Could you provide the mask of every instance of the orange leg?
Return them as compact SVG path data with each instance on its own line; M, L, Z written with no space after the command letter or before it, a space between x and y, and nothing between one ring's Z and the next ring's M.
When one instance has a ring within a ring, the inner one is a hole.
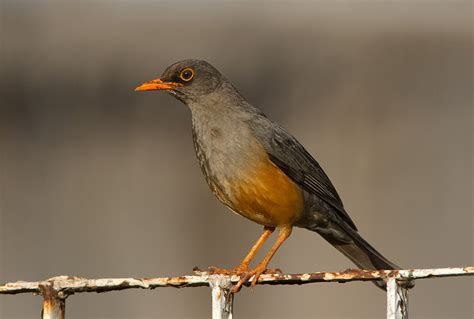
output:
M287 238L291 235L292 230L292 226L286 226L279 229L279 234L277 240L262 261L252 270L245 273L241 278L237 284L230 290L234 293L238 292L241 288L243 284L253 276L252 284L250 285L255 286L257 282L260 275L265 272L269 263L276 252ZM251 255L253 248L256 247L260 240L256 244L252 249L249 254L252 258L255 253ZM243 260L245 261L249 255ZM257 247L260 248L261 244Z
M263 234L261 235L257 241L250 250L239 266L238 266L234 269L238 272L247 271L248 269L249 264L254 257L268 238L269 238L274 231L276 229L273 227L269 227L265 226Z
M245 257L240 264L240 265L231 270L216 268L218 267L210 267L210 272L214 274L240 274L248 271L249 264L254 257L265 242L271 235L274 231L276 227L269 227L265 226L264 231Z

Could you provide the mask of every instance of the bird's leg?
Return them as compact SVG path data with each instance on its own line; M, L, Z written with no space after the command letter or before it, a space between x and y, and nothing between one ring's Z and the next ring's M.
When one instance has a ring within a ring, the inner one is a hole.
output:
M248 271L248 267L251 261L260 249L265 242L271 235L274 231L276 227L269 227L265 226L264 228L264 232L262 234L250 250L246 256L242 261L239 266L235 267L234 270L237 274Z
M291 234L292 230L292 226L286 226L279 229L279 234L277 240L262 261L253 269L244 273L238 283L232 288L231 292L235 293L239 291L244 283L248 280L253 276L253 280L252 281L251 286L255 286L258 280L259 276L265 272L270 261L276 252L283 243Z
M213 267L209 267L209 271L213 274L240 274L248 271L248 266L251 261L265 242L271 235L274 231L276 227L269 227L265 226L264 231L252 247L246 256L238 266L230 270Z

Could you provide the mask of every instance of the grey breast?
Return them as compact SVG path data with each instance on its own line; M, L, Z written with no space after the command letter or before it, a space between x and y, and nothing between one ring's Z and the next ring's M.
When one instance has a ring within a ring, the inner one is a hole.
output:
M190 105L193 124L193 138L196 154L205 178L211 189L222 202L232 208L233 195L231 185L232 181L246 178L246 174L258 163L259 146L246 119L247 115L245 111L221 101L213 101L212 96L209 96L205 105L195 104Z

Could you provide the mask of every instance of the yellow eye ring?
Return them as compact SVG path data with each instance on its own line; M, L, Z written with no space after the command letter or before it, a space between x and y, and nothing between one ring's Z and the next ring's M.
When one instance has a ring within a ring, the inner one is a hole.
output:
M180 72L179 77L182 81L188 82L192 80L194 76L194 71L192 68L186 67L188 68L185 68Z

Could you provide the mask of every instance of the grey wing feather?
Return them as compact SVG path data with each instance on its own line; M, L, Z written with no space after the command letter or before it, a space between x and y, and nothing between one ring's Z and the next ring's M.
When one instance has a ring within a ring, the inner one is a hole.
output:
M341 218L353 229L357 230L356 226L344 208L341 200L337 192L328 177L318 163L294 137L281 128L273 126L273 133L266 142L265 148L272 162L276 165L288 176L308 192L318 197L334 209Z

